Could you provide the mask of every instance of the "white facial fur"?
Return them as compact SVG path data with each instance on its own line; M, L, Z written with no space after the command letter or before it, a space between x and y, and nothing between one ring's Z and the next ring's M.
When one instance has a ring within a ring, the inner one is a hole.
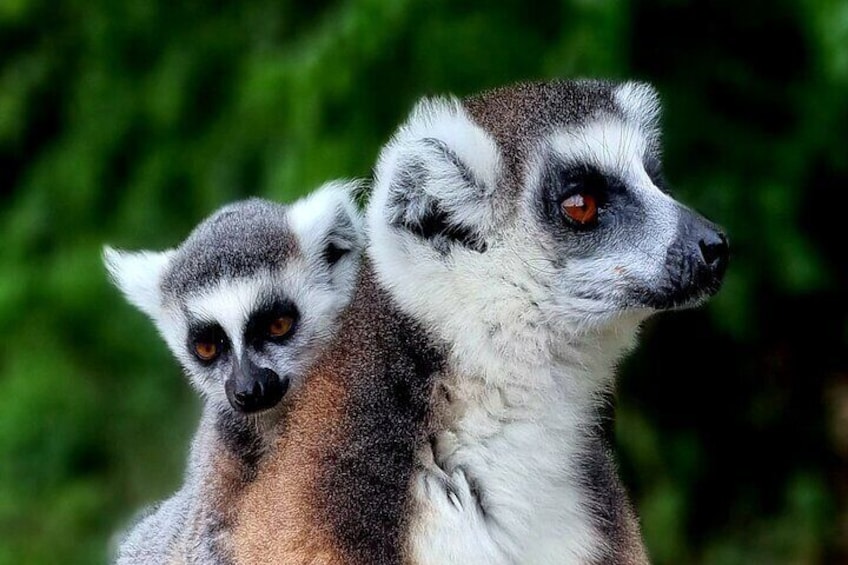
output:
M225 406L227 401L223 385L229 370L226 366L204 365L190 352L189 324L217 324L223 329L237 359L245 354L245 329L251 315L268 302L285 301L296 307L299 317L290 340L280 344L270 345L250 355L257 366L274 370L278 375L290 377L291 388L298 387L306 369L334 333L336 317L348 302L355 283L363 241L361 219L352 199L356 184L330 183L284 209L285 219L294 243L292 252L278 261L270 262L242 275L230 273L217 279L198 281L197 286L184 292L167 292L163 285L183 250L127 252L105 248L104 259L112 279L130 301L150 317L198 391L212 402ZM347 251L334 264L328 264L325 252L328 244ZM212 251L228 242L209 240L201 243Z
M627 303L633 289L656 287L667 273L666 255L678 234L680 205L657 187L646 172L643 163L650 139L641 129L614 116L595 121L571 131L556 133L543 142L549 147L546 158L555 155L565 163L591 164L605 174L615 176L625 185L631 198L641 206L642 212L628 231L624 229L608 238L598 250L562 261L557 258L558 250L552 243L550 250L540 249L538 261L556 265L551 305L556 318L569 321L575 327L603 327L620 319L647 316L653 311L641 305ZM531 166L527 186L539 186L543 164L538 162ZM545 241L546 227L539 228L531 219L522 230L536 233L540 241ZM537 204L532 191L527 191L523 204L529 217Z
M459 359L477 358L480 348L492 347L497 357L534 359L551 354L552 344L579 340L588 330L621 333L609 325L619 321L631 333L637 321L651 312L641 307L630 311L616 298L634 282L648 286L664 271L665 250L676 235L677 204L654 185L641 165L652 131L645 132L615 116L606 116L575 128L555 132L539 141L535 162L529 162L518 202L507 202L499 190L503 161L491 136L471 120L458 101L438 100L421 102L381 155L372 200L368 208L369 252L383 281L393 289L402 306L460 350ZM543 159L555 154L566 162L592 163L605 172L619 175L648 213L640 229L644 238L619 240L595 252L563 261L558 246L537 216L537 192ZM410 198L435 201L459 222L474 227L489 247L484 254L453 243L448 256L415 234L392 225L392 183L409 160L420 161L430 173L416 188L421 193ZM472 188L454 164L422 140L437 139L449 147L473 175L479 186ZM627 87L652 103L637 87Z

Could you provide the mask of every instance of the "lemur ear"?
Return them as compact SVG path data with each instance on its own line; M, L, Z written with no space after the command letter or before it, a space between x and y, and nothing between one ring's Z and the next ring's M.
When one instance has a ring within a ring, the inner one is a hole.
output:
M420 102L404 125L381 153L375 173L376 193L387 199L383 205L370 208L386 215L385 220L392 227L408 231L426 241L441 254L446 254L456 245L482 253L486 250L485 234L493 223L493 206L486 202L492 198L500 169L499 153L493 139L469 117L458 100L434 99Z
M155 320L159 317L161 310L161 299L160 282L163 274L173 255L174 251L170 250L160 252L148 251L129 252L114 249L108 246L103 247L103 259L111 280L120 290L130 303Z
M627 81L617 86L614 91L614 97L617 104L626 117L640 125L651 130L658 130L661 106L658 91L650 84L645 82Z
M308 258L318 257L332 268L347 258L359 256L364 248L364 228L361 214L354 200L355 194L362 188L358 182L331 182L323 185L307 196L294 203L290 211L290 222Z

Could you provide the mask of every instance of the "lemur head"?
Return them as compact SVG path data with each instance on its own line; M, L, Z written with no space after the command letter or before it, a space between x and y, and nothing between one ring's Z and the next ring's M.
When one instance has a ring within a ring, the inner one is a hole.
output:
M378 162L374 192L368 211L368 228L374 242L370 249L377 271L405 308L454 337L469 334L476 323L480 341L521 325L510 339L528 339L513 346L533 354L535 348L545 348L541 334L557 339L633 327L653 311L693 306L719 289L728 260L727 238L718 228L668 195L661 171L658 94L647 84L582 81L519 84L466 99L424 99L385 148Z
M364 240L360 217L352 199L353 184L331 183L289 206L255 198L226 205L201 223L178 248L160 252L127 252L104 248L104 259L112 279L130 301L152 319L197 389L210 400L225 406L227 400L236 411L254 414L275 407L290 388L297 386L313 359L333 333L337 315L348 302L354 286Z

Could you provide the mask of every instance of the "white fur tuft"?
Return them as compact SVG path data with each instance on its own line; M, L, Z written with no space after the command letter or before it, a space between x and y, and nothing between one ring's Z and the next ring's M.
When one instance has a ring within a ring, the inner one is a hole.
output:
M614 96L616 103L628 119L649 131L654 135L658 134L659 123L661 108L659 95L655 88L648 83L629 81L622 84L615 89Z
M324 242L330 232L339 227L339 218L348 218L352 229L344 233L353 240L333 241L342 245L347 244L351 250L362 248L363 219L354 199L355 192L361 187L361 181L332 181L321 186L313 192L292 204L288 213L292 228L307 253L321 250L317 247Z
M160 252L150 251L143 251L133 252L117 250L109 246L103 246L103 260L112 281L121 291L130 303L138 308L155 321L159 319L162 307L160 285L162 274L167 267L174 252L170 250Z
M477 184L474 197L483 200L493 198L503 168L495 140L470 118L457 99L434 98L419 102L408 119L382 151L376 168L374 197L386 199L388 194L387 188L411 161L423 166L427 175L418 188L425 197L433 198L460 223L492 227L499 219L494 213L498 208L487 204L468 206L469 193L468 180L463 171L457 169L457 161L461 162ZM372 215L380 215L384 209L382 205L369 205ZM368 220L370 230L383 219L374 216ZM441 147L449 148L456 159L445 155Z

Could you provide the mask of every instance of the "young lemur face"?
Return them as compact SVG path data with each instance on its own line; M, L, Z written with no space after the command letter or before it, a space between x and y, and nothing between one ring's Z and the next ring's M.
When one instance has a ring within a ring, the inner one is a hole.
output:
M337 316L351 296L364 243L361 221L352 199L353 186L333 182L289 206L258 199L250 199L225 206L201 223L177 249L161 252L123 252L105 248L104 258L112 279L131 302L151 317L196 388L210 400L222 404L228 401L235 410L245 413L260 413L277 405L289 389L297 386L315 356L332 336Z
M382 153L378 166L375 192L368 214L375 262L408 307L437 324L457 310L448 300L458 296L460 305L473 305L492 333L504 324L504 315L529 319L534 309L542 312L532 323L565 324L570 333L602 327L622 318L640 319L654 311L695 305L719 289L728 261L727 237L714 225L669 196L661 173L658 122L659 107L656 92L648 84L577 81L516 85L465 100L439 99L422 101ZM424 280L440 288L426 292L416 291Z

